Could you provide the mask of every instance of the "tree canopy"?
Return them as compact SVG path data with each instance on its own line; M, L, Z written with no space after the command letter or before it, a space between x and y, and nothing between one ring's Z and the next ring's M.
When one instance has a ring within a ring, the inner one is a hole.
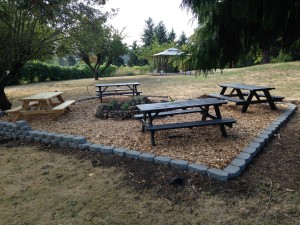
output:
M272 46L277 45L284 49L289 49L300 37L300 3L296 0L276 0L272 1L268 0L244 0L246 1L232 0L215 1L207 0L182 0L182 6L190 8L193 13L198 20L199 27L194 36L192 44L194 62L197 69L205 71L218 68L224 68L226 64L238 61L240 56L251 51L261 50L263 53L263 62L268 62L268 52Z
M80 31L91 29L90 31L94 31L94 27L102 39L104 36L108 38L104 43L97 43L97 36L86 35L86 47L91 49L91 45L103 50L102 52L96 52L98 58L104 59L110 62L117 58L115 54L120 54L125 51L121 40L122 38L110 30L105 27L100 27L106 22L106 17L100 14L100 9L95 6L105 4L106 0L63 0L59 1L55 0L5 0L0 2L0 99L0 110L10 109L11 105L6 96L4 90L5 86L13 82L18 80L19 72L26 63L31 60L37 59L41 60L51 56L57 51L58 43L66 37L70 37L71 33L80 35ZM81 45L74 42L73 47L77 46L81 53L89 52ZM86 26L78 26L78 24L84 24L84 20L91 22L89 28L86 22ZM117 50L113 52L107 52L103 55L103 51L108 51L115 47Z

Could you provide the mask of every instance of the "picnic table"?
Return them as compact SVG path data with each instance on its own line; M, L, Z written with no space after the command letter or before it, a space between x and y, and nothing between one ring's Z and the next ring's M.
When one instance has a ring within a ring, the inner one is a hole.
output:
M220 94L209 94L210 97L212 97L220 99L234 102L238 105L242 105L242 111L243 113L247 112L247 110L250 104L268 103L270 107L273 111L277 109L275 102L280 101L282 101L284 97L280 96L273 96L270 94L270 90L276 89L273 87L268 87L262 86L250 85L235 83L230 83L228 84L220 84L218 85L222 88ZM229 93L225 94L227 90L231 91ZM247 92L243 91L246 90Z
M69 106L75 103L77 101L75 100L71 100L65 101L62 97L63 92L43 92L45 93L41 93L26 97L19 99L22 103L22 105L18 107L8 110L5 112L9 115L13 115L15 120L19 119L22 115L48 114L52 115L57 116L64 113L69 110Z
M103 96L118 95L128 95L137 96L141 94L139 93L142 93L137 90L137 86L141 84L137 82L130 82L128 83L112 83L102 84L98 84L94 85L100 90L97 90L99 96L102 103L102 98Z
M227 137L227 134L225 129L225 125L231 127L233 126L231 125L237 121L231 118L222 118L219 106L221 106L228 103L226 101L213 98L204 98L202 99L196 99L174 102L143 104L137 105L138 110L142 113L143 117L141 120L142 124L142 132L148 131L152 132L150 138L152 146L155 146L155 142L154 137L156 131L163 130L171 129L188 128L204 126L213 125L219 125L222 136ZM192 112L199 112L199 120L176 123L153 124L153 121L161 115L167 116L165 115L187 114ZM210 108L215 109L210 112ZM195 111L195 108L199 110ZM211 118L208 121L207 118Z

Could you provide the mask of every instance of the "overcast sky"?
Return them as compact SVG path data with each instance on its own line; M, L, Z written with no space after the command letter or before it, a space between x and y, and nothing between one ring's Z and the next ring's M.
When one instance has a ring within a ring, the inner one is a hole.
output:
M176 34L176 40L180 35L184 31L188 38L192 33L193 35L193 31L197 26L197 21L194 21L191 13L190 13L185 9L180 9L181 0L113 0L108 0L104 8L108 10L112 8L119 8L119 13L114 19L109 22L120 31L125 27L124 34L126 34L125 42L130 45L136 40L139 44L141 40L141 35L145 26L145 22L151 16L156 26L161 20L164 23L169 33L173 27Z

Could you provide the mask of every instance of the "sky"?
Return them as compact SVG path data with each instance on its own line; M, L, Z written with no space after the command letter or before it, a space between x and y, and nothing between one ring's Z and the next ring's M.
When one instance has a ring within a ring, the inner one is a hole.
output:
M192 33L193 35L193 31L197 26L197 21L193 19L192 14L187 11L187 9L180 9L181 0L108 0L103 8L108 11L112 8L119 9L119 14L108 22L120 31L124 28L126 29L123 32L126 36L124 40L128 45L132 45L133 41L137 41L139 45L141 42L141 35L145 26L145 21L149 19L149 17L153 19L155 26L162 20L165 25L169 33L173 27L177 40L183 31L188 38Z

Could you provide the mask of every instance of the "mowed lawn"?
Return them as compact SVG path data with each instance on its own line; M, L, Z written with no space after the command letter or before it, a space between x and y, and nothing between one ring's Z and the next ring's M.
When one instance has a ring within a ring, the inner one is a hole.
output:
M300 224L300 189L282 187L289 174L280 182L273 181L274 177L269 177L265 171L256 172L258 163L246 170L241 178L224 183L211 180L209 178L178 172L174 169L125 159L115 159L99 155L97 158L86 153L76 154L72 151L57 149L44 145L28 145L18 142L0 140L0 224L34 225L39 224L145 224L276 224ZM247 84L271 86L277 88L270 93L285 96L287 101L300 101L300 62L265 65L261 65L245 68L223 70L222 74L218 71L207 76L179 75L156 76L146 75L106 78L102 78L97 81L90 79L72 80L60 82L49 82L7 87L6 92L14 107L20 105L19 98L41 92L52 91L64 91L64 99L79 99L95 95L95 83L104 83L135 81L141 83L140 88L144 95L157 96L169 96L174 99L182 99L193 98L206 94L219 92L218 83L243 83ZM184 185L173 186L168 182L178 174L188 177ZM297 112L292 122L295 128L300 127L300 119ZM260 161L268 162L268 158L262 155ZM294 168L300 168L300 164L290 164ZM282 144L283 138L278 140L278 145ZM272 147L266 151L272 151ZM256 175L261 174L262 178Z
M242 83L256 85L263 85L277 88L271 92L272 94L285 96L287 100L292 100L299 99L300 93L300 62L292 62L290 63L285 63L265 65L260 65L246 68L230 69L225 69L222 74L219 70L212 74L206 76L200 75L196 76L192 75L162 75L164 76L143 75L105 78L100 78L100 80L86 79L39 83L24 85L7 87L5 91L8 97L12 102L14 107L20 105L18 99L32 94L49 91L63 91L65 99L79 99L90 96L95 96L96 92L95 84L100 83L105 83L128 82L135 81L140 83L139 90L142 91L142 95L159 96L169 96L174 99L183 99L199 97L201 95L213 93L219 93L220 89L217 84L224 83Z

